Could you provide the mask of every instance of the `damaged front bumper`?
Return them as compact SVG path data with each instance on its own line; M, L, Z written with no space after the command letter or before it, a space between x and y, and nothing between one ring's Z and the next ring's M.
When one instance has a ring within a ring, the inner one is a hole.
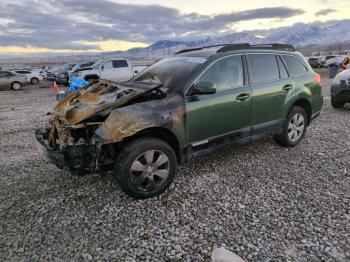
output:
M61 149L52 149L49 144L49 139L50 129L39 129L35 131L35 135L38 149L40 150L46 159L55 164L58 168L71 171L82 171L91 172L96 169L96 145L88 145L84 144L80 145L68 145Z

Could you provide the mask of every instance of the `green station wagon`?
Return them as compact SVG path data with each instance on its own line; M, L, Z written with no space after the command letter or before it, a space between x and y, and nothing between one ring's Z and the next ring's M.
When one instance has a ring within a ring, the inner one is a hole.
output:
M45 155L60 168L79 174L112 171L118 183L123 191L134 198L145 198L157 195L166 190L174 179L177 164L197 156L232 145L236 145L273 135L279 144L286 147L295 146L301 141L311 121L319 115L323 102L320 83L320 76L313 71L301 54L290 45L276 44L264 45L232 44L184 50L154 64L127 82L117 83L102 80L88 88L73 93L58 103L50 113L52 118L48 127L35 131L38 145Z

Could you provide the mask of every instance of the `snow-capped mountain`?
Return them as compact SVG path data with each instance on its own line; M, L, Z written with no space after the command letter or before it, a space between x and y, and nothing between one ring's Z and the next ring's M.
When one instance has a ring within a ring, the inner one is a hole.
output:
M146 48L135 48L128 51L123 55L142 57L160 57L172 54L183 49L211 45L217 45L226 43L249 43L253 44L270 43L288 43L300 48L311 46L324 46L328 45L350 43L350 20L344 20L340 21L318 22L308 24L299 23L292 26L275 29L254 31L245 31L237 33L233 33L228 35L212 36L197 40L182 40L184 41L165 40L159 41ZM262 35L265 37L257 37Z
M298 47L303 47L311 45L327 45L341 43L350 42L350 20L346 20L336 22L322 23L304 24L300 23L290 27L274 30L268 35L266 39L271 42L275 42L288 43L294 45Z

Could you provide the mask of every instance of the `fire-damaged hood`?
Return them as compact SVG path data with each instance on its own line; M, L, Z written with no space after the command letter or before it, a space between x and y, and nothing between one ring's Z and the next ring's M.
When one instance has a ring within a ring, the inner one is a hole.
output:
M82 89L71 94L57 104L53 110L48 113L55 116L64 122L69 125L75 125L96 116L107 116L112 110L122 106L143 94L152 90L143 88L132 87L108 81L102 80L92 86L88 90Z

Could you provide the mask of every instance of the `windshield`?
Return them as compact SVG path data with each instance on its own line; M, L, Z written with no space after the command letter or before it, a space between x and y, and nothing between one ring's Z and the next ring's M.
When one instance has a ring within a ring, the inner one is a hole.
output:
M95 68L94 69L101 67L99 66L105 62L106 61L98 61L94 63L91 67L91 68Z
M205 62L208 59L200 57L171 57L162 60L154 64L146 69L130 81L133 82L141 82L148 83L161 84L170 91L175 91L178 85L181 89L181 83L188 79L195 69Z

